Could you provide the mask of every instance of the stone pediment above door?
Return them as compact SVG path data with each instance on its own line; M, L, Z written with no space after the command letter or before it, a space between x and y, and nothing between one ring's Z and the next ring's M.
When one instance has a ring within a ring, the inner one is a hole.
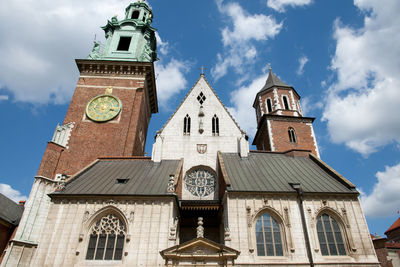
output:
M160 252L161 256L165 259L166 266L198 266L203 264L207 264L207 266L234 266L234 260L239 256L240 252L236 250L202 237L198 237L181 244L168 248Z

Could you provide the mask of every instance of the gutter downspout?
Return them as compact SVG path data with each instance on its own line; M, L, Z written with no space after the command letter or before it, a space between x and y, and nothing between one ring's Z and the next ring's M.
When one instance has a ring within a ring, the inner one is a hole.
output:
M311 267L314 267L314 265L311 248L310 240L309 238L307 225L306 223L304 209L303 204L303 200L302 196L303 192L300 183L289 183L292 187L297 193L299 208L300 208L301 218L303 229L305 241L306 246L307 254L310 264Z

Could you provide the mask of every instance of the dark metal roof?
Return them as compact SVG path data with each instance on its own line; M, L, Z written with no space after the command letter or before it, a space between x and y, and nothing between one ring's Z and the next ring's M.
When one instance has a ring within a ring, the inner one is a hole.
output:
M271 69L269 69L269 74L266 82L264 86L260 91L260 92L270 88L274 86L285 87L293 87L283 82L273 73Z
M0 219L1 219L13 225L18 225L25 207L23 205L19 205L7 197L0 193Z
M67 182L65 188L61 191L56 192L51 195L167 195L167 187L170 175L176 175L180 160L166 160L156 163L148 159L122 160L108 160L104 159L97 162ZM125 183L118 183L116 179L130 179Z
M265 84L257 94L253 103L253 107L255 108L256 102L258 98L259 95L265 91L266 91L275 87L286 88L284 89L292 90L299 98L300 100L300 96L295 89L291 86L287 84L282 81L273 73L271 67L269 70L269 74Z
M320 160L309 157L294 157L279 153L270 153L250 152L247 158L241 158L237 153L222 153L222 157L230 184L228 191L270 192L296 192L289 183L300 183L302 187L303 192L308 193L358 193L355 189L353 185Z

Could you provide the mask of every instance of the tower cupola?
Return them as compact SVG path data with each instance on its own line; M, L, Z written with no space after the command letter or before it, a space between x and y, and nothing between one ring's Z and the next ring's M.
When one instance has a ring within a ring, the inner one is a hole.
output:
M153 17L152 11L145 1L139 1L129 4L125 11L125 18L119 22L117 16L112 17L102 29L105 31L105 43L102 52L100 52L100 42L95 42L92 52L89 54L88 59L101 60L117 60L143 62L153 62L157 60L155 30L151 25Z

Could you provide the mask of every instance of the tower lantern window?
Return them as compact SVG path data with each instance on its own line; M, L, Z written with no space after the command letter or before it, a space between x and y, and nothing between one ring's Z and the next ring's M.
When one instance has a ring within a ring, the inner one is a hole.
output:
M129 47L131 42L132 37L120 37L119 43L117 49L117 51L129 51Z
M140 12L138 10L134 10L132 13L131 19L138 19L139 17Z
M142 21L145 22L146 17L147 13L145 11L143 15Z

